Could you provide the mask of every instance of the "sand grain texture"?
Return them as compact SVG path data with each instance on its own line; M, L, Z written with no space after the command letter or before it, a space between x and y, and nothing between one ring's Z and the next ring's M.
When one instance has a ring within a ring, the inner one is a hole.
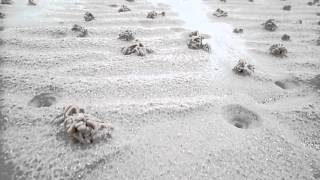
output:
M318 17L319 5L308 6L306 1L294 0L281 1L277 0L267 1L257 0L253 2L234 0L223 2L219 0L201 1L209 8L208 16L212 22L223 22L245 30L240 34L233 34L243 40L248 59L255 67L255 72L250 76L240 76L231 71L241 57L223 63L224 67L212 66L210 54L204 51L189 49L187 45L188 33L197 29L185 29L174 8L164 4L155 5L145 0L126 1L108 0L53 1L49 5L38 2L36 6L29 6L21 0L16 0L13 5L0 5L0 11L7 15L0 22L4 28L1 32L1 84L4 88L1 98L2 116L0 125L6 127L1 133L1 147L6 157L6 162L14 164L14 179L193 179L320 179L320 103L319 92L320 52L315 40L319 35ZM66 104L76 104L101 120L112 123L114 128L111 141L84 146L71 143L67 136L53 120ZM118 40L119 33L130 29L139 41L151 48L154 52L145 56L123 55L120 48L129 46L132 42ZM288 49L287 58L277 58L269 54L269 47L276 43L283 43ZM35 96L48 92L55 100L43 107L36 103L29 104ZM274 17L279 28L272 32L266 31L261 24ZM75 23L88 30L87 37L77 37L71 29ZM165 16L153 19L145 18L149 11L165 12ZM227 12L229 16L219 18L211 15L218 7ZM87 22L83 19L84 12L91 12L96 19ZM126 4L131 10L119 13L117 9ZM290 41L281 41L282 34L290 35ZM293 7L290 11L284 11L282 7L289 4ZM218 53L213 46L213 58Z

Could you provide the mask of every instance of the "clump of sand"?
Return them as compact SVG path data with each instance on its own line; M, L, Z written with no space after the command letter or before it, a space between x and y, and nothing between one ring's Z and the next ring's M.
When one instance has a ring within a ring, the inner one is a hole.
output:
M95 18L92 13L88 12L86 12L84 16L85 21L91 21L95 19Z
M280 38L284 41L289 41L290 40L290 36L286 34L285 34Z
M159 12L159 13L155 11L152 11L147 14L147 18L154 19L159 16L165 16L165 12L163 11L164 12Z
M128 6L124 5L123 5L119 8L118 12L124 12L131 11L130 7L129 9Z
M241 59L240 59L237 64L233 69L233 72L237 73L235 74L244 75L251 75L254 71L255 67L252 65L247 63L245 60Z
M241 28L236 28L232 31L235 33L243 33L243 29Z
M136 54L138 56L145 56L147 54L153 53L154 51L152 49L145 47L142 43L137 40L133 44L128 46L129 47L123 47L121 50L122 54L127 55Z
M189 34L189 39L187 43L188 48L191 49L202 49L207 52L211 52L211 48L209 44L207 43L203 43L204 36L199 33L198 31L194 31Z
M78 33L78 35L76 36L81 37L85 37L89 34L88 33L87 29L86 29L83 27L79 25L75 24L72 28L71 30L74 32Z
M285 5L283 8L283 10L290 11L292 7L290 6L292 5Z
M274 31L279 27L275 24L275 20L274 19L271 19L267 20L265 23L261 24L265 27L263 28L269 31Z
M135 39L135 33L130 30L126 30L122 32L119 34L119 35L118 39L126 41L131 41Z
M227 12L222 10L223 9L218 8L213 14L214 16L219 17L227 17L228 15L228 13Z
M281 44L273 44L269 49L270 53L274 56L279 57L287 57L287 52L288 52L286 47L285 47Z
M100 139L110 139L111 137L111 132L113 131L113 127L108 123L106 123L91 115L84 112L84 110L79 108L78 106L70 105L66 107L65 106L63 116L64 120L63 122L64 128L67 133L73 142L78 142L82 144L89 144L94 142L95 140Z

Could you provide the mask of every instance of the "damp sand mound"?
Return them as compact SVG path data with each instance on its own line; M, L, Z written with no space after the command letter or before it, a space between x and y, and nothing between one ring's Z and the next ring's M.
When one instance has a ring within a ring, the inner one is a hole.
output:
M89 12L86 12L84 16L84 19L86 22L94 20L95 18L93 14Z
M286 46L285 48L283 44L275 44L273 45L269 48L270 54L276 57L287 57L287 53L288 53Z
M220 17L227 17L228 15L229 14L225 11L219 8L213 13L213 16Z
M187 43L188 48L191 49L197 50L201 49L205 51L210 53L211 52L211 48L209 44L207 43L203 43L204 38L205 39L203 35L201 35L198 31L194 31L189 34L189 39Z
M276 24L274 19L270 19L268 20L264 23L261 25L263 25L265 30L270 31L271 31L271 32L276 30L278 27Z
M135 33L133 31L129 30L124 30L126 31L121 32L119 35L118 39L125 41L131 41L135 39Z
M152 19L154 19L159 16L163 16L164 17L165 16L165 12L163 11L164 12L159 12L159 13L155 11L152 11L147 14L147 18Z
M80 109L78 106L72 105L70 105L66 107L65 106L62 117L58 122L62 123L64 128L63 127L64 130L70 138L71 141L75 143L88 144L90 144L99 140L109 140L111 137L111 133L113 129L112 125L101 120L89 114L85 113L84 109Z
M281 9L288 11L290 11L292 7L290 6L292 5L286 5Z
M123 55L127 55L136 54L138 56L144 56L148 54L150 54L154 52L153 50L145 46L140 42L139 41L135 41L132 45L130 45L127 47L123 47L121 50L121 51Z
M234 33L240 34L244 32L245 31L241 28L236 28L233 30L233 34Z
M118 12L120 13L121 12L127 12L132 10L128 7L129 6L123 5L119 8Z
M86 29L83 27L79 25L75 24L71 29L73 32L77 33L77 37L85 37L89 34L88 33L87 29Z
M249 64L244 60L243 61L242 59L238 61L237 65L233 68L233 72L235 72L237 74L245 76L252 75L250 74L254 73L255 67L253 65Z
M286 34L284 34L281 38L281 40L286 41L290 41L290 36Z

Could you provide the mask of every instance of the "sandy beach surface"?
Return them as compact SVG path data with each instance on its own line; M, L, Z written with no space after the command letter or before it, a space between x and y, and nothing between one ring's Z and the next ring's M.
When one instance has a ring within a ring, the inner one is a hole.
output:
M27 179L81 179L85 180L144 179L220 179L313 180L320 179L320 46L317 40L320 36L320 6L318 2L310 4L305 0L225 0L136 0L132 2L124 0L48 0L36 1L37 6L30 6L25 0L15 0L13 4L0 4L0 12L6 15L0 19L0 79L1 85L0 142L0 179ZM114 128L111 139L86 145L72 142L55 117L63 112L63 108L70 104L75 104L103 121L111 123ZM117 39L119 33L125 30L132 30L139 41L154 51L146 56L123 55L120 49L133 43ZM205 41L211 45L211 52L189 49L187 45L188 34L196 29L205 34ZM250 76L239 75L231 71L240 58L255 66L255 72ZM287 57L275 57L270 54L269 46L281 43L288 49ZM71 29L75 23L88 29L88 37L79 37ZM265 30L263 24L269 19L274 19L278 28L272 32ZM46 107L38 107L41 96L51 96L51 103ZM158 16L154 19L145 18L152 10L159 12L165 11L165 16ZM218 17L211 15L219 8L228 13L227 17ZM96 17L87 23L83 17L86 12L90 12ZM121 5L126 5L132 10L127 12L117 12ZM289 41L282 41L283 33L291 36ZM243 28L243 33L233 33L233 28ZM291 10L283 10L284 5L291 5Z

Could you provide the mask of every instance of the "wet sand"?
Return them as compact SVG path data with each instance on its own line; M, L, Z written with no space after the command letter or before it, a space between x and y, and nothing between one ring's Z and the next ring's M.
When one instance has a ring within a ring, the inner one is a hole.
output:
M279 1L275 0L269 1L257 0L253 2L229 0L225 3L220 1L193 1L194 5L206 8L200 15L203 26L197 26L197 19L191 22L182 17L177 6L189 5L182 2L174 4L166 2L138 0L134 2L120 1L83 0L66 2L58 1L31 6L17 0L14 5L1 5L0 11L6 13L6 19L0 19L3 29L0 34L2 40L1 51L1 72L4 91L2 97L2 114L8 119L1 134L2 150L6 152L7 163L14 164L14 179L291 179L320 179L319 136L320 132L319 63L319 53L315 40L319 35L318 15L319 6L296 0ZM71 143L66 135L53 120L68 104L76 104L103 120L110 121L115 128L111 140L106 143L98 142L88 146ZM135 31L137 39L156 52L142 57L121 54L121 48L131 44L117 39L120 32L128 29ZM212 54L199 50L187 49L188 32L200 30L212 37L207 40L212 47ZM239 76L233 73L232 69L241 57L257 67L253 76ZM56 98L51 107L40 107L29 101L41 93L48 93ZM283 43L288 49L288 58L277 58L269 55L269 47L275 43ZM88 29L89 36L81 38L70 30L75 23ZM274 32L265 31L261 24L274 17L279 28ZM167 16L147 19L145 15L152 10L165 11ZM228 11L228 16L218 18L210 15L218 8ZM93 21L85 22L83 16L88 10L96 17ZM118 13L121 4L127 4L131 11ZM285 42L280 39L285 32L291 36L291 41ZM231 31L238 26L244 29L243 34L235 34ZM292 5L292 11L283 11L282 7L288 4ZM0 157L0 171L4 161ZM296 22L301 19L302 25Z

